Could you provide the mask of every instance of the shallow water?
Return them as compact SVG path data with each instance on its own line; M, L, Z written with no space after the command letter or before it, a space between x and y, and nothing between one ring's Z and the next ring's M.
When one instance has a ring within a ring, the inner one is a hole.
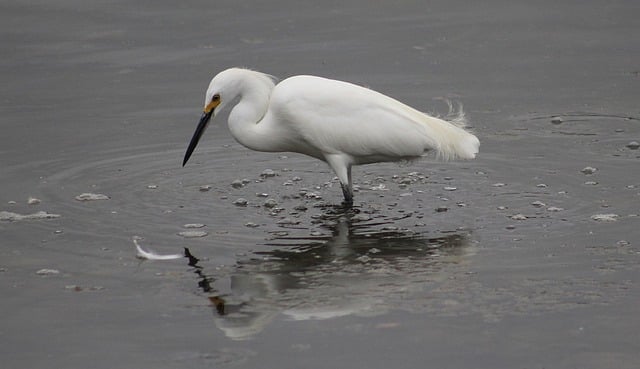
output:
M637 107L638 5L586 3L541 4L444 2L384 4L325 2L313 8L292 3L210 2L135 4L113 2L94 5L65 1L54 3L8 3L0 6L3 47L0 134L0 226L1 358L6 367L262 367L474 367L635 368L640 364L637 315L640 250L637 239L640 216L640 151L626 146L640 139L640 112ZM339 184L326 165L296 154L253 153L234 142L222 121L211 127L186 168L179 165L198 118L204 89L213 73L232 65L249 66L281 77L301 73L319 74L365 84L426 111L447 112L441 96L461 101L483 145L477 161L441 163L429 159L405 164L379 164L355 168L355 208L348 211L338 205L342 197ZM145 247L163 255L189 251L192 259L153 261L137 259L134 237ZM602 214L615 214L611 221L593 220Z

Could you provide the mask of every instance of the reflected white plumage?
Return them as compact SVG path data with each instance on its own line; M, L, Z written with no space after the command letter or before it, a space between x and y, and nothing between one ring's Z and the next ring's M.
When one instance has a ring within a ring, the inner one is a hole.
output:
M432 149L442 159L473 159L478 152L479 144L478 138L464 129L464 113L460 110L457 118L449 121L427 115L394 99L369 89L345 82L307 75L294 76L275 84L271 76L247 69L231 68L221 72L212 79L206 92L204 112L185 154L183 167L187 162L211 119L230 102L238 101L229 114L228 123L231 134L239 143L253 150L268 152L292 152L304 154L326 162L333 169L341 183L345 204L352 205L353 199L351 169L353 165L416 159Z

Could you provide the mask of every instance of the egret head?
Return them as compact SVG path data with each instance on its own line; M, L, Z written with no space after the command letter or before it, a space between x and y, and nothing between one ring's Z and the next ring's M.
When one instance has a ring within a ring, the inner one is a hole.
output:
M228 85L228 78L224 78L224 72L217 75L212 79L206 92L203 112L199 122L185 154L183 161L183 166L186 164L196 147L212 117L215 117L216 113L223 108L224 104L228 101L222 97L227 96L234 90L224 87Z
M266 97L274 85L273 78L265 74L246 69L238 68L231 68L218 73L211 81L205 95L204 110L184 157L183 166L186 164L203 134L210 120L227 104L231 103L243 95L255 93L258 91L264 92Z

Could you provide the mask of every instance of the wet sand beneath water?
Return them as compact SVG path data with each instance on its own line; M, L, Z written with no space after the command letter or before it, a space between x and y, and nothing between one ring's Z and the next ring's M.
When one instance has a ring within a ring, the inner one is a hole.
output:
M285 1L269 4L201 2L138 4L105 3L92 5L66 2L0 5L3 88L0 92L0 184L0 315L0 356L5 367L176 368L388 367L487 368L636 368L640 362L638 337L640 184L639 164L640 114L637 103L640 44L636 43L638 6L630 3L518 4L497 1L475 5L458 2L405 3L384 5L361 2L307 6ZM209 129L187 167L181 168L182 156L200 114L203 91L214 73L229 66L247 66L281 77L304 73L322 75L366 85L423 110L447 113L442 97L462 102L482 146L477 161L442 163L431 159L405 164L379 164L355 168L355 209L342 210L340 185L326 165L300 155L253 153L232 140L222 116ZM189 251L193 259L154 261L137 259L133 237L145 248L164 255Z

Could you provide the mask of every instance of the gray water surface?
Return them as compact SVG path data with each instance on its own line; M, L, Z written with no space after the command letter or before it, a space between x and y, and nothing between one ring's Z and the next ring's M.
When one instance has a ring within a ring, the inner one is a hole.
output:
M640 366L640 320L638 316L640 268L640 153L631 142L640 141L638 4L631 2L481 2L450 1L375 3L363 1L313 3L230 1L143 2L11 1L0 4L0 113L0 188L0 355L2 367L111 368L636 368ZM187 167L181 168L182 156L201 113L204 90L215 73L230 66L247 66L282 78L297 74L315 74L363 84L427 112L447 113L443 97L462 103L482 146L475 161L442 163L432 158L405 164L378 164L355 168L355 208L342 209L340 185L326 164L295 154L254 153L232 140L222 113L207 132ZM144 261L135 257L134 236L142 237L141 245L162 254L181 253L185 247L198 260ZM104 200L80 201L75 198L85 193L106 195ZM205 232L199 237L185 237L184 231Z

